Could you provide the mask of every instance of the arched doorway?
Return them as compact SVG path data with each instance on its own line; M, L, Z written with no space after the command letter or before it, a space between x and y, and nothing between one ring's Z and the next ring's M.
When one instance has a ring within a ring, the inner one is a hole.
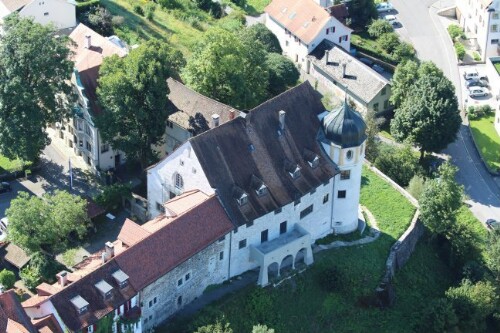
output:
M276 262L272 262L268 267L268 281L271 282L278 279L280 275L280 265Z
M299 269L306 266L306 259L307 249L305 248L303 248L299 250L296 255L295 258L294 262L295 268Z
M282 261L280 267L280 272L281 274L285 274L293 270L295 267L294 259L292 255L287 255Z

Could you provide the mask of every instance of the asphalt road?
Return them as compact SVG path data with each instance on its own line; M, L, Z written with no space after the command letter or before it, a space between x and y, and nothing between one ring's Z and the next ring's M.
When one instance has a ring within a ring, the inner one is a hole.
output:
M414 46L420 59L433 61L455 85L458 99L462 103L461 88L459 74L453 47L445 29L436 13L441 8L445 8L454 5L454 0L391 0L397 11L396 15L403 26L397 30L403 38L409 40ZM451 160L459 169L457 176L457 180L464 185L465 191L469 198L467 202L474 215L483 222L491 217L500 220L500 188L493 177L489 174L481 161L470 137L467 126L463 124L457 139L443 152L450 156Z

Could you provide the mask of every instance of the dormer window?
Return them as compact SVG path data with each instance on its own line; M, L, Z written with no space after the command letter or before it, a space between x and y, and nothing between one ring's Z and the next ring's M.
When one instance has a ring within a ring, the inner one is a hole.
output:
M247 194L243 193L240 198L237 199L239 206L242 206L248 203L248 198Z
M301 170L299 166L297 164L296 168L289 172L290 175L294 180L299 178L301 174Z
M294 180L300 177L301 173L301 169L298 164L292 162L286 159L284 163L285 169L288 173Z
M254 190L258 197L261 197L267 194L268 192L268 188L260 178L254 175L252 175L250 185L253 190Z
M319 163L319 158L316 154L313 159L309 161L308 162L311 168L315 168L318 167Z
M118 284L120 289L121 289L125 288L128 284L129 276L122 271L120 270L118 270L111 275L114 277Z
M256 193L259 197L263 196L268 193L267 186L263 185L258 189L257 188Z
M78 313L78 315L82 315L88 312L88 309L89 303L79 295L78 295L70 300L71 302L75 307Z
M106 300L110 299L112 295L112 291L113 287L105 281L103 280L102 280L96 284L95 285L95 286L100 292L104 298Z

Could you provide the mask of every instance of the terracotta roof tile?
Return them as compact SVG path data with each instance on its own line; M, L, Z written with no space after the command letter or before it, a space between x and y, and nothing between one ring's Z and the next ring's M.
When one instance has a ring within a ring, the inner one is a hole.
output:
M27 4L33 1L34 0L0 0L1 3L11 12L13 12L18 10L25 6Z
M121 241L127 246L131 246L150 235L150 232L145 229L139 225L127 218L124 223L117 238Z
M36 289L39 296L49 296L55 294L58 290L57 288L49 284L44 282L37 286Z
M137 291L142 289L162 276L230 231L233 227L223 208L216 197L212 197L194 208L174 219L168 224L115 258L121 268L130 278L130 282Z
M212 188L216 188L220 199L232 221L240 225L244 224L298 199L315 188L331 179L337 173L337 168L324 152L317 139L321 126L318 115L325 111L318 94L307 81L295 87L251 110L245 118L239 118L190 139L191 144ZM258 197L252 182L256 177L267 186L268 193ZM294 180L285 168L290 163L300 168L301 176ZM313 169L306 158L307 151L319 158L319 166ZM279 125L278 115L281 110L286 111L284 132L278 133ZM244 192L248 197L248 203L240 206L236 200Z
M16 295L13 290L10 290L0 295L0 332L9 332L17 333L22 332L35 333L36 331L35 327L32 324L28 316L21 305Z
M37 306L46 301L50 296L46 296L34 295L22 303L22 305L24 308L33 307Z
M63 333L63 331L53 314L51 314L44 317L33 319L32 321L34 325L39 331L39 333Z

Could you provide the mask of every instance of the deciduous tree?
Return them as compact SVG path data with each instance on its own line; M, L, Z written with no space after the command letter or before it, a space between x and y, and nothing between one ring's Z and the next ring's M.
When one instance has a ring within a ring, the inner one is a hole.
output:
M0 152L4 155L13 159L18 157L27 161L32 161L37 159L40 153L50 141L44 129L47 125L61 120L69 112L72 99L72 90L69 82L74 66L70 59L69 38L63 35L56 37L54 26L43 26L35 22L30 18L20 18L16 13L5 18L4 23L2 27L4 31L0 35Z
M168 114L168 96L169 91L166 79L176 74L183 61L182 57L179 52L173 50L166 44L154 40L146 43L131 52L127 57L121 58L117 56L106 58L100 70L99 86L97 92L99 100L105 111L101 116L96 117L95 121L100 130L103 140L109 142L113 148L123 151L130 158L137 159L143 168L154 161L155 155L152 146L157 144L162 140L165 129L165 125Z
M386 33L393 32L394 30L392 26L387 20L383 19L377 19L372 21L368 27L367 31L370 36L374 38L377 38Z
M418 72L419 66L415 61L408 61L398 65L392 78L391 83L391 95L390 100L393 105L398 108L406 98L407 95L411 87L417 79L416 74Z
M489 236L488 243L488 256L486 262L488 267L492 273L496 281L500 283L500 229L496 229L491 232Z
M349 14L353 24L358 27L366 27L369 22L374 19L377 18L378 14L375 5L374 0L352 0L349 4Z
M242 109L246 109L256 106L267 98L268 76L268 69L264 61L266 53L260 43L249 43L246 39L241 40L238 36L231 32L218 28L214 28L205 34L201 41L195 48L182 73L183 78L187 85L202 94L208 96L226 104Z
M262 23L257 24L253 25L242 30L241 35L242 33L242 38L248 38L251 40L261 42L267 52L281 54L282 50L278 40L276 36Z
M297 82L300 76L300 74L292 61L287 57L277 53L268 53L266 60L266 64L269 69L269 78L268 89L270 97L275 96L283 92L288 88L294 86Z
M80 237L85 234L89 221L86 210L87 202L82 197L75 196L63 191L57 191L52 194L47 194L42 197L30 196L25 192L20 192L16 198L11 201L11 206L7 209L6 214L9 219L9 231L8 236L9 240L30 252L36 252L43 248L50 250L59 251L65 249L69 244L68 236L73 233Z

